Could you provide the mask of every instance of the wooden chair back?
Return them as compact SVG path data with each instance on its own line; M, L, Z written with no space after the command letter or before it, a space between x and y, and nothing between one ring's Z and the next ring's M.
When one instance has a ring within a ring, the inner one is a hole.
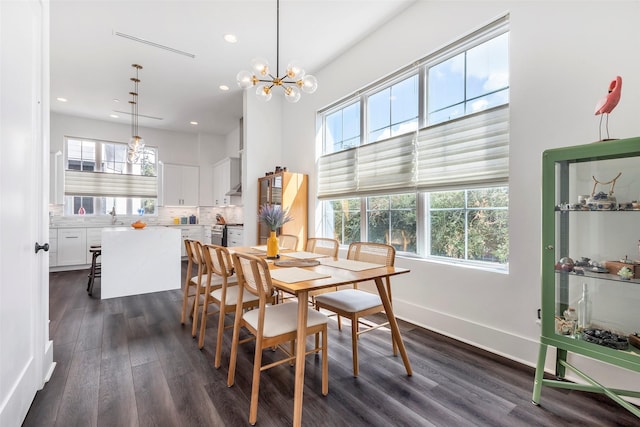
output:
M335 258L338 256L339 244L338 240L330 238L308 238L305 247L305 251L329 256Z
M296 235L286 234L282 234L278 237L279 241L279 247L282 249L297 250L298 246L298 238Z
M240 287L258 297L260 302L261 311L267 303L271 301L274 294L274 290L269 271L268 265L264 259L251 255L243 253L233 253L233 261L236 273L238 277L238 283Z
M223 277L228 277L234 274L233 262L230 254L227 248L222 246L211 244L207 244L202 246L202 252L207 271L209 271L213 274Z
M394 247L388 244L368 242L354 242L350 244L347 255L347 259L373 263L388 266L394 266L395 260L395 254L396 252Z

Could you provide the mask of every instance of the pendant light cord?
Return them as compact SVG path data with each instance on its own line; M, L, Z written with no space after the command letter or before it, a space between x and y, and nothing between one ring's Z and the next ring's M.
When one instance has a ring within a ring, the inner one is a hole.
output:
M278 77L279 73L279 0L277 0L277 39L276 37L277 42L276 61L276 77Z

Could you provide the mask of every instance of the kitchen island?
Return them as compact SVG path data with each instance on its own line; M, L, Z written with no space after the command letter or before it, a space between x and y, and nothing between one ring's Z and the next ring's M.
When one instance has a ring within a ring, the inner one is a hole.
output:
M181 231L175 228L167 227L147 227L143 229L134 229L130 227L116 227L102 229L101 292L101 299L105 299L168 290L179 289L181 285Z

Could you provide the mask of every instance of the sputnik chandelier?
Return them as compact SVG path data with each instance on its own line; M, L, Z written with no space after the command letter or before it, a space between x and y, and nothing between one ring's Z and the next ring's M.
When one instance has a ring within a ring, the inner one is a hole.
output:
M286 100L292 103L298 102L301 97L301 91L308 93L314 93L318 86L317 80L315 76L306 74L304 69L294 60L288 64L283 76L279 78L279 0L277 0L277 43L275 75L271 73L268 62L262 58L256 58L251 61L252 71L241 70L237 75L237 81L239 86L244 89L257 85L256 95L265 102L270 100L272 96L272 91L274 87L282 87Z
M131 124L131 137L128 144L127 161L129 163L136 163L139 161L140 157L143 152L145 144L144 139L139 136L138 127L138 86L140 81L138 75L139 70L143 68L141 65L136 64L132 64L132 67L135 68L135 77L129 78L134 84L134 90L128 93L133 97L129 102L131 105L131 115L132 119Z

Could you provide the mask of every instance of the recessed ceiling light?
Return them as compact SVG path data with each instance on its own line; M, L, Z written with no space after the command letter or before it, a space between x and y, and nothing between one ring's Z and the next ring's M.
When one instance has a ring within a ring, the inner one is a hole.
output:
M223 91L228 91L229 89L230 88L226 85L221 85L220 84L219 89Z
M196 121L191 121L190 124L193 125L198 125L198 122Z
M57 97L59 98L55 98L60 102L65 102L69 101L67 99L62 97Z
M237 37L233 34L227 34L225 35L224 36L224 40L228 42L229 43L236 43L237 41Z
M119 118L119 116L115 114L110 114L110 117L113 118Z

